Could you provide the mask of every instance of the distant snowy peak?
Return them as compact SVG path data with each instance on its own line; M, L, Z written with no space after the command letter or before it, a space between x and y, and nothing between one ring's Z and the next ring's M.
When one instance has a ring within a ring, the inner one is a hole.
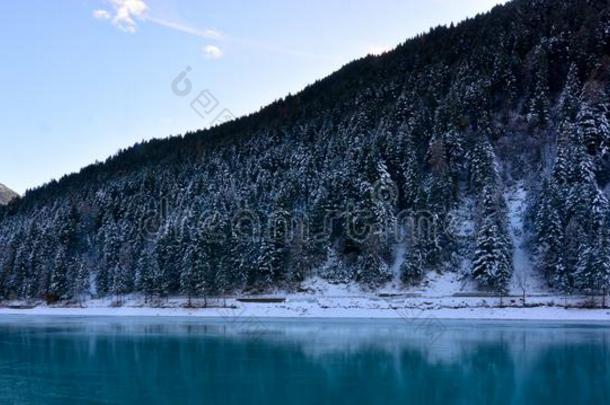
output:
M5 205L15 198L19 195L4 185L0 183L0 205Z

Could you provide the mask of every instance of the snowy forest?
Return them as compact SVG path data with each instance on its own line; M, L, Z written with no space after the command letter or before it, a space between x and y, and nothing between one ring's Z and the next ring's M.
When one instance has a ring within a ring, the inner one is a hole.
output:
M295 290L309 277L320 277L334 283L354 282L373 290L398 277L405 289L418 284L428 272L460 272L482 290L504 294L515 269L506 189L521 181L529 190L524 218L528 254L550 290L566 293L605 293L610 287L610 33L610 6L606 0L516 0L454 26L434 28L386 53L354 61L337 72L246 117L219 126L161 140L145 141L73 174L33 190L0 209L0 299L40 299L54 302L137 293L149 298L173 296L203 297L242 292L265 292L275 289ZM472 210L473 232L466 237L455 237L457 214Z

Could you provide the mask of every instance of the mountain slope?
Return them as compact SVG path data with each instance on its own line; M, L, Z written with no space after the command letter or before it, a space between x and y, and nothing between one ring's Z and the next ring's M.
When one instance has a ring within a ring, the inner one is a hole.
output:
M18 196L15 192L11 190L7 187L0 183L0 205L4 205L9 203L12 200Z
M480 289L507 292L519 271L515 264L535 262L533 271L553 288L571 291L604 291L610 282L609 207L603 190L610 180L608 160L608 67L610 59L610 8L606 1L546 0L517 0L453 27L440 27L406 42L390 53L356 61L299 93L272 104L260 112L213 129L137 145L108 160L28 193L23 199L0 211L0 297L72 299L91 294L120 296L134 291L151 298L177 294L189 296L223 295L234 290L263 291L278 287L292 289L313 275L337 283L355 281L373 290L391 282L405 289L423 280L429 272L456 272ZM518 210L504 197L518 182L527 192L526 208ZM468 224L455 222L455 218L468 218Z

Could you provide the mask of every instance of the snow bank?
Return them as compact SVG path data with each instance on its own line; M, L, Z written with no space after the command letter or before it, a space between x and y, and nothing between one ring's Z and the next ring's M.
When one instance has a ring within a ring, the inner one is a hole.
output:
M87 317L95 316L142 317L191 317L220 319L229 322L250 322L264 318L298 318L393 319L416 320L427 322L436 319L522 320L575 321L599 321L610 322L610 309L593 309L563 308L565 304L578 305L577 299L568 302L560 297L545 296L535 297L527 297L527 306L523 306L521 299L515 297L502 299L486 297L427 297L407 298L401 297L383 298L376 296L327 296L297 294L286 297L285 303L244 303L231 299L227 299L227 308L184 308L185 299L172 299L165 302L162 308L146 307L136 301L126 302L122 307L113 307L106 301L90 301L82 308L40 306L28 309L0 308L0 315L73 316Z

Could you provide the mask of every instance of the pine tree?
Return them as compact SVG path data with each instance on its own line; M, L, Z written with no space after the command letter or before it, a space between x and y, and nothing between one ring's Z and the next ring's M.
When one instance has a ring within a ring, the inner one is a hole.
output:
M214 281L215 289L223 301L223 306L226 307L226 296L229 291L230 286L227 277L226 267L222 261L221 261L220 265L216 269Z
M565 122L560 126L560 133L557 142L557 154L554 165L552 175L552 182L558 187L566 189L565 188L573 176L573 169L570 161L573 148L572 143L572 139L575 129L573 125Z
M49 297L50 301L61 300L68 298L70 293L68 286L68 268L69 264L65 249L60 249L55 256L53 269L50 280Z
M486 185L495 183L498 175L497 171L495 154L491 143L487 134L485 133L477 137L475 144L470 154L470 174L471 184L475 191L480 192Z
M188 301L187 305L190 307L192 304L192 298L196 296L197 292L197 281L195 265L195 252L192 246L189 246L185 255L181 263L180 282L180 290L182 294L186 295Z
M601 228L598 233L595 246L593 252L593 267L595 270L595 276L593 280L591 280L592 287L598 292L602 293L604 297L604 307L606 303L605 298L610 290L610 231L608 225L604 228Z
M537 59L537 68L535 80L535 87L530 99L529 109L527 117L529 123L532 128L545 129L550 119L550 99L549 92L547 59L544 52L539 49Z
M447 155L446 143L441 137L437 138L436 137L431 140L428 152L428 164L430 167L430 174L428 182L427 197L427 202L426 207L433 212L444 213L448 211L454 201L454 181L449 166Z
M583 241L578 245L577 256L574 265L574 285L577 290L589 293L593 293L595 288L599 270L594 267L594 258L593 256L594 252L588 241Z
M575 121L581 105L581 94L582 86L579 79L577 66L573 63L570 67L563 90L560 96L558 110L560 122L574 123Z
M381 256L389 259L392 253L391 251L397 235L397 219L396 215L398 203L398 190L390 175L384 162L380 161L377 165L377 180L373 187L367 195L370 206L364 208L366 210L370 209L372 215L370 215L374 228L372 238L374 240L369 241Z
M580 241L574 277L576 286L579 290L592 293L598 293L607 291L610 274L608 271L608 264L604 262L608 257L610 238L610 209L608 201L603 192L597 190L589 207L590 211L586 212L587 216L583 217L583 221L585 226L588 231L588 236L578 240Z
M482 219L477 231L476 238L476 246L473 263L473 276L479 282L482 287L503 293L507 292L508 284L512 275L512 259L511 257L512 247L504 225L502 223L501 213L498 208L495 194L492 186L488 186L483 190L481 214Z
M180 242L176 233L176 232L172 226L167 226L160 238L157 244L157 255L159 263L159 266L162 272L162 288L166 294L179 291L180 257Z
M476 241L476 249L473 264L473 275L482 287L491 289L503 293L507 291L508 282L510 281L511 271L510 265L506 260L506 254L507 248L505 244L506 242L500 235L500 230L496 222L493 218L486 218L478 231Z
M406 160L403 166L403 189L404 207L408 209L414 209L415 207L420 188L419 169L417 154L413 141L411 131L407 135L407 139L405 148L406 152Z
M114 296L118 303L122 303L122 296L130 292L128 281L128 276L127 272L124 267L117 263L112 270L111 275L111 292Z
M21 244L17 247L13 266L14 270L11 279L8 284L13 293L9 295L9 297L16 298L31 298L34 289L33 282L33 276L30 268L28 259L29 255L28 242L27 238L23 237L22 238Z
M444 135L444 142L447 155L447 162L449 171L453 179L456 180L461 170L465 168L464 156L465 154L464 137L453 125Z
M243 289L248 283L252 281L255 270L254 268L255 258L255 250L252 241L248 238L241 237L240 235L232 234L230 240L228 264L232 270L231 283L234 289Z
M112 270L118 265L118 261L121 244L120 235L120 230L116 223L110 219L106 218L103 226L100 231L102 242L102 250L101 259L98 264L96 279L97 292L102 296L112 292Z
M416 244L413 244L405 255L404 260L400 268L400 274L401 280L406 286L415 285L421 281L425 273L425 261L420 249Z
M555 182L547 182L543 188L542 195L535 221L535 225L537 232L537 247L538 263L540 268L554 286L565 289L566 272L567 270L564 256L565 242L565 233L563 221L563 211L558 189Z
M88 268L84 262L79 262L81 263L76 264L77 270L75 276L73 291L73 296L77 299L79 303L89 294L90 290L90 274Z
M273 285L281 266L281 254L274 241L269 238L263 237L259 245L259 253L256 259L255 265L257 270L256 284L261 288L264 286L268 286Z
M136 290L144 295L146 301L159 296L159 290L157 282L157 278L160 272L157 260L152 253L147 250L142 252L137 264L136 286Z
M342 284L348 283L354 280L353 266L345 265L338 256L335 249L329 246L328 250L326 263L322 266L320 276L331 283Z
M583 142L586 152L592 155L598 154L602 145L607 144L610 139L610 126L607 115L607 111L600 111L600 107L595 108L588 102L583 102L577 117L578 127L580 142Z
M384 284L392 279L392 275L388 265L377 255L369 252L366 252L358 256L356 263L354 265L356 269L356 275L355 273L356 280L366 286L373 287L377 287Z

